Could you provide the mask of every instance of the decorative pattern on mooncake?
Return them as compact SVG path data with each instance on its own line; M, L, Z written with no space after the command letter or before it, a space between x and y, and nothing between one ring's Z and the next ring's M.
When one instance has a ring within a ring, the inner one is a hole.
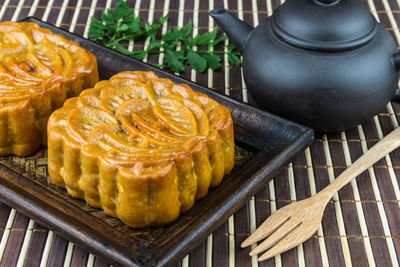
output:
M185 84L174 84L170 79L160 79L152 72L135 71L116 74L107 81L100 81L94 88L85 90L78 97L67 100L62 108L54 112L49 119L48 130L48 167L50 175L55 184L66 188L69 194L75 197L85 199L88 204L98 208L102 208L107 215L118 217L126 224L138 228L163 225L176 219L180 212L184 212L193 206L195 200L205 196L210 186L217 186L225 175L232 170L234 162L234 147L233 124L229 110L203 94L193 91Z
M64 101L70 97L79 95L82 89L93 87L98 80L97 64L94 56L75 43L67 40L63 36L53 33L49 30L41 28L36 23L12 22L1 22L0 27L0 155L12 155L25 156L33 153L42 145L47 145L47 122L50 115L54 110L62 106Z

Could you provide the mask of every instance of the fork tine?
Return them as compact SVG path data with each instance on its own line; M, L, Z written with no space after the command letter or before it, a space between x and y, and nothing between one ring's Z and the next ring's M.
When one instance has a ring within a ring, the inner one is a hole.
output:
M278 214L279 210L273 214L256 229L241 245L242 248L246 247L270 235L274 232L286 222L291 218L287 215L282 214Z
M310 238L315 232L305 236L303 236L302 227L295 229L287 235L281 240L277 243L261 256L259 257L258 261L263 261L289 250L297 246L302 243L306 240Z
M295 221L288 220L287 222L282 225L279 229L272 234L258 246L250 252L251 257L252 256L264 251L272 247L286 236L289 234L303 222Z

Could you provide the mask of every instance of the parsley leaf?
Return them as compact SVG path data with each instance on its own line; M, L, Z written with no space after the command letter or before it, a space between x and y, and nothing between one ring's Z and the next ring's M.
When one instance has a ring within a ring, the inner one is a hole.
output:
M157 32L162 25L168 20L168 13L166 16L162 17L158 20L157 20L151 24L147 23L145 25L145 27L144 27L147 34L147 35L151 37L151 41L152 39L154 42Z
M180 29L178 31L180 35L180 38L184 38L188 36L192 31L192 22L190 19L187 24ZM175 29L177 29L176 27Z
M233 65L234 66L239 66L241 63L241 61L239 57L235 54L232 53L228 55L228 59L229 63Z
M206 68L207 66L207 62L204 58L194 51L189 51L187 54L187 62L191 68L199 72L203 72Z
M165 52L165 60L164 60L168 67L174 72L182 72L185 70L183 62L184 57L183 56L183 50L181 50L182 52L173 51L170 49L166 49Z
M150 50L152 49L161 47L161 40L155 40L150 42L148 48L146 49Z
M227 46L228 52L232 52L235 47L234 44L230 43L232 44L230 44Z
M213 54L205 54L204 57L207 62L207 65L210 69L215 70L219 68L220 68L221 64L220 65L221 58Z
M120 1L116 3L115 9L115 13L110 10L108 10L114 18L116 22L117 22L127 16L133 12L133 11L126 2L127 1Z
M228 39L228 36L226 35L222 35L222 36L212 42L211 45L215 46L216 45ZM229 51L232 52L232 51L233 50Z
M215 27L214 30L210 32L207 32L201 35L197 35L194 39L194 44L197 45L210 45L215 38L217 33L217 29Z

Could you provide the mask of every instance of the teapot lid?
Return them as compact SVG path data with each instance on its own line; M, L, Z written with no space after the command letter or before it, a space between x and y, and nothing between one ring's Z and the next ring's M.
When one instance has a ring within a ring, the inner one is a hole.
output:
M362 46L372 40L376 33L377 24L375 19L364 4L359 0L288 0L275 11L272 17L272 31L284 40L294 45L313 50L325 50L329 51L346 50Z

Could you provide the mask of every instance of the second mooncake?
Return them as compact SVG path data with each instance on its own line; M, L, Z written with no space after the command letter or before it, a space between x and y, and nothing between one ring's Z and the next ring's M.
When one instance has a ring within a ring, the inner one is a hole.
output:
M107 81L100 81L94 88L83 91L80 96L66 101L64 107L54 112L49 119L48 130L48 167L51 178L57 185L65 187L70 195L84 199L90 205L103 209L106 214L120 218L126 224L139 228L166 224L177 218L179 214L193 206L195 200L204 196L208 191L209 187L218 185L224 176L234 167L234 148L233 123L228 109L203 94L192 91L187 85L175 84L168 79L160 79L154 73L137 71L116 74Z
M1 22L0 27L0 155L12 155L25 156L33 153L42 145L47 145L47 122L51 112L60 107L67 98L78 95L82 89L93 87L98 80L97 64L94 56L74 42L69 41L61 35L55 34L48 29L40 28L36 23L18 22Z

